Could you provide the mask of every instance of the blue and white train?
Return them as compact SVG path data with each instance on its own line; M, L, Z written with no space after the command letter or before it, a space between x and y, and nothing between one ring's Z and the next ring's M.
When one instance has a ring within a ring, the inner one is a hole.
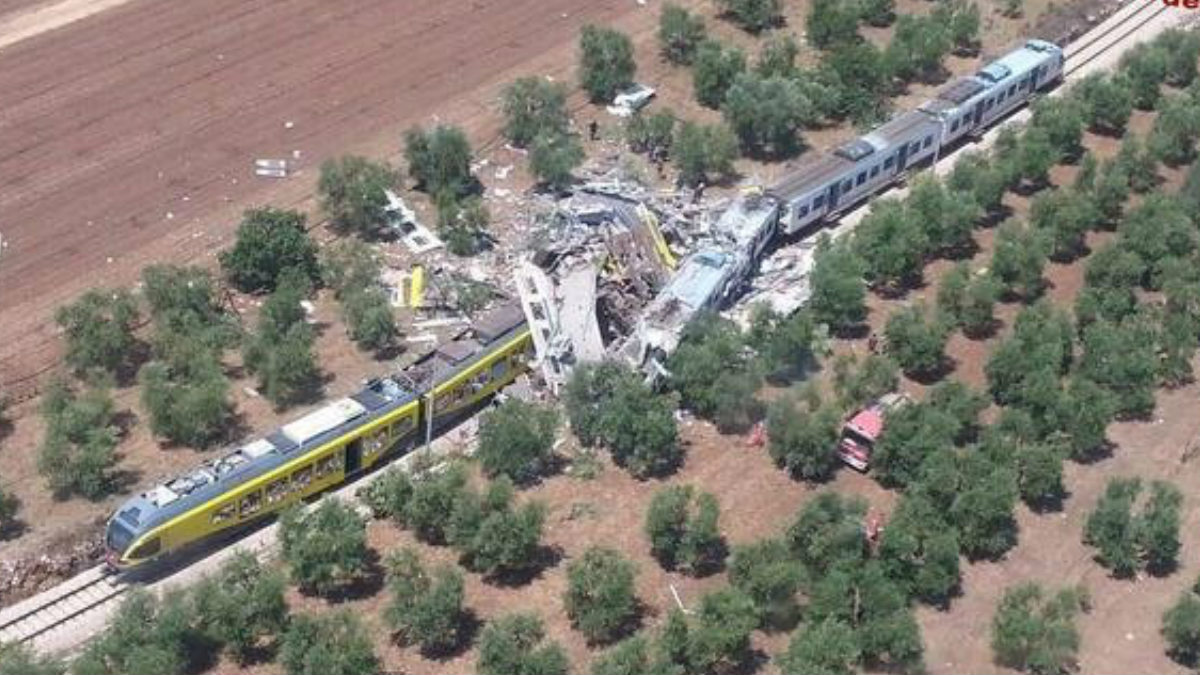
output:
M829 221L902 178L914 168L929 164L966 138L980 136L991 125L1031 99L1038 92L1055 86L1063 77L1064 53L1058 45L1040 40L1030 40L970 76L957 79L939 91L936 97L830 152L805 156L805 164L781 179L751 204L739 200L718 222L717 233L724 243L696 252L685 259L672 282L655 299L621 352L653 377L663 373L662 363L677 343L681 329L698 311L722 308L748 279L768 243L778 234L797 235Z

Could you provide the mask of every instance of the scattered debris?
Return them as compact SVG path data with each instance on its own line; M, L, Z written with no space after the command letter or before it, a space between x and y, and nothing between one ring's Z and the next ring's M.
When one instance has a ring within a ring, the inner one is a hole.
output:
M287 177L288 173L288 164L286 159L255 159L255 174L262 177L283 178ZM232 181L236 184L236 178Z
M407 248L414 254L422 254L444 246L443 242L432 232L417 221L416 214L400 197L390 190L384 190L389 203L387 210L389 218L389 226L396 231Z

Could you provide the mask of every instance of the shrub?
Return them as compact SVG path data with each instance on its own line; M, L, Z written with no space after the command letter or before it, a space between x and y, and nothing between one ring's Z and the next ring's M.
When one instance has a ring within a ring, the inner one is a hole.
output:
M995 660L998 664L1026 672L1048 675L1069 673L1074 670L1080 637L1075 627L1075 616L1088 608L1088 599L1086 589L1079 587L1063 589L1050 598L1037 584L1027 583L1006 590L993 618L992 627L992 647Z
M279 408L310 396L320 389L319 370L313 349L315 337L311 328L305 321L305 313L301 304L308 292L308 281L300 270L290 270L282 276L276 289L262 305L257 333L245 341L244 360L248 370L257 375L259 388L267 398Z
M895 389L899 383L899 366L889 357L877 354L870 354L860 364L856 355L851 354L837 357L833 363L834 387L842 406L849 408L862 406Z
M793 634L786 651L776 657L776 662L783 673L819 673L831 675L852 675L855 671L854 667L861 655L857 637L852 627L838 619L826 619L819 623L809 623Z
M87 644L70 669L79 675L124 675L130 673L171 673L184 672L196 667L195 657L204 645L203 638L194 621L194 616L185 594L177 591L166 594L162 599L142 589L134 589L128 593L101 634Z
M0 645L0 675L65 675L68 666L57 657L40 655L30 646L19 643Z
M919 491L910 491L902 499L883 532L879 543L878 556L889 579L903 587L908 594L928 602L945 606L960 583L960 547L957 533L946 518L946 514L940 513L934 503Z
M801 144L797 135L801 128L816 123L818 116L814 104L806 98L795 81L782 77L763 77L753 73L744 73L737 76L726 92L722 109L723 114L730 127L739 138L744 149L755 153L773 156L784 156L795 152Z
M507 614L491 621L485 626L480 636L476 669L482 675L566 675L569 665L566 654L558 643L546 641L542 621L536 614Z
M410 174L417 182L417 187L436 197L444 194L459 198L465 196L474 189L476 182L471 173L472 150L466 135L460 128L448 125L439 125L428 131L415 126L404 133L404 154Z
M682 404L700 416L712 420L721 431L726 433L749 428L761 415L763 406L755 396L762 378L758 366L749 354L739 327L730 321L713 314L706 314L696 318L684 329L678 347L668 360L667 367L671 374L670 384L680 395Z
M536 567L540 562L539 552L546 511L541 503L531 502L518 509L504 509L492 513L482 520L477 533L464 547L464 554L472 569L485 575L492 576L517 573Z
M1090 129L1096 132L1116 136L1122 135L1133 109L1134 101L1133 95L1125 83L1109 76L1097 73L1084 78L1071 90L1078 96L1084 107L1084 115Z
M772 405L768 419L769 453L777 465L785 469L794 477L816 481L828 480L838 465L838 458L836 452L840 418L838 411L826 405L815 410L798 409L795 401L785 398Z
M279 659L290 674L297 675L326 675L333 673L348 675L371 675L379 672L379 662L367 630L357 616L346 609L317 617L297 616L291 621L284 637Z
M229 382L223 371L218 356L209 348L192 337L181 334L169 334L158 338L159 349L166 355L165 359L152 362L142 368L139 375L143 387L141 401L150 416L150 426L153 433L173 443L198 447L206 447L225 437L232 412L232 404L229 398Z
M997 232L990 268L991 275L998 281L1005 292L1028 301L1036 298L1041 292L1044 285L1042 274L1048 253L1046 243L1040 233L1016 221L1010 220L1001 225Z
M365 571L368 562L369 550L366 543L365 523L352 507L334 498L326 498L314 509L307 513L297 506L287 510L280 519L279 536L283 557L289 566L292 581L304 589L325 594L352 580Z
M654 392L628 367L612 362L605 362L598 365L583 365L575 369L566 387L566 407L572 430L584 445L593 446L600 445L608 448L617 464L627 468L634 475L642 478L666 473L674 469L682 459L674 413L675 406L666 398Z
M666 569L676 569L698 575L707 573L720 566L724 552L724 542L717 525L719 511L715 497L707 493L697 493L689 486L667 486L656 491L646 514L645 531L651 543L651 552Z
M1177 600L1163 615L1161 632L1168 647L1167 652L1174 659L1184 665L1194 665L1200 657L1200 600L1193 592L1185 592L1180 594Z
M342 299L342 312L351 339L362 349L380 352L392 345L399 336L399 332L389 300L385 291L379 287L372 287L359 290L349 290Z
M540 182L553 190L564 190L573 180L572 172L584 161L583 148L576 136L572 134L544 133L535 137L530 153L530 169Z
M297 269L312 283L320 280L317 258L317 247L305 230L305 216L299 212L266 207L246 211L239 226L233 248L220 253L218 257L223 272L234 286L246 293L273 290L280 275L284 270Z
M645 114L640 111L631 116L625 126L625 133L628 144L633 151L651 153L668 151L673 143L677 119L669 109L653 113Z
M638 616L638 603L634 586L635 566L619 553L610 549L591 547L578 559L570 563L567 568L568 586L563 598L565 609L574 627L582 632L589 642L610 642L624 632Z
M108 495L115 487L112 468L116 461L114 451L118 441L114 404L107 390L95 387L81 395L75 395L62 381L53 383L43 399L42 413L46 421L46 432L37 461L39 473L47 479L50 488L60 499L76 494L91 500L98 500Z
M818 49L831 49L860 39L857 33L858 8L856 4L841 2L837 0L815 0L811 5L806 21L807 40Z
M746 31L756 33L776 25L782 21L781 0L718 0L718 3L724 12Z
M593 103L610 103L616 94L633 83L636 67L632 43L628 36L614 29L589 25L582 28L580 43L580 74L581 86L588 94Z
M729 175L733 170L733 161L737 155L737 138L727 126L719 124L709 125L700 125L687 121L679 125L672 147L681 182L687 185L697 185L705 182L711 178Z
M660 16L658 38L661 53L669 61L677 65L690 64L695 53L697 46L706 36L706 30L703 18L693 14L688 10L672 2L666 2L663 6Z
M241 551L223 564L214 576L206 578L190 591L196 605L196 612L206 632L230 650L239 664L246 665L264 639L276 638L282 635L288 618L288 609L284 594L286 586L283 576L274 570L267 569L250 553Z
M768 628L789 625L798 613L796 594L804 580L803 569L795 563L785 542L778 539L766 539L751 544L733 547L729 565L729 582L748 596L754 603L761 626Z
M697 48L693 65L693 87L696 100L704 106L716 109L725 101L726 94L735 81L746 69L746 61L743 52L735 47L727 47L712 39L704 39Z
M750 634L757 624L757 618L753 602L744 594L734 589L727 588L708 593L701 600L696 624L689 629L687 648L687 661L695 672L709 673L733 671L748 659L750 651Z
M852 247L865 264L867 278L874 283L890 288L911 287L921 281L925 258L930 249L929 238L923 227L906 210L901 202L893 199L883 199L875 202L870 211L855 231L852 241Z
M386 229L389 220L386 210L388 203L384 190L396 187L400 179L398 172L385 163L376 163L359 156L350 155L326 161L321 165L318 190L322 210L335 228L365 237L376 237Z
M906 374L913 377L928 378L937 374L941 369L945 361L945 347L948 337L948 332L940 317L928 318L928 311L923 304L917 303L893 314L889 319L885 329L888 353L893 356Z
M510 84L502 91L502 107L505 119L504 134L515 147L528 147L541 133L564 134L568 132L569 118L566 106L566 87L560 83L555 83L543 77L521 77Z
M960 422L948 411L926 403L905 405L891 412L886 426L872 454L872 468L878 480L884 485L901 487L906 486L916 479L923 462L930 456L951 448L960 430Z
M558 418L554 410L511 398L484 417L480 426L478 456L485 473L490 477L505 475L517 483L530 481L546 469L552 458L554 441Z
M846 498L835 492L822 492L813 500L805 504L787 531L785 540L794 558L801 563L811 579L819 579L832 569L843 565L851 566L860 562L866 558L865 540L862 534L862 521L866 511L866 503L859 498Z
M372 246L364 242L351 239L338 240L323 249L320 261L321 277L325 285L333 289L338 298L359 290L377 285L380 279L381 269L381 262L378 254Z
M419 644L425 654L439 654L447 652L459 643L463 614L464 584L462 574L452 567L444 566L429 572L424 568L415 550L411 548L402 548L389 556L386 563L391 602L384 615L388 625L406 641Z
M128 363L137 342L133 332L138 316L137 300L124 288L113 291L95 289L85 293L74 302L59 308L55 315L56 323L63 329L66 342L66 362L80 374L95 370L113 374Z

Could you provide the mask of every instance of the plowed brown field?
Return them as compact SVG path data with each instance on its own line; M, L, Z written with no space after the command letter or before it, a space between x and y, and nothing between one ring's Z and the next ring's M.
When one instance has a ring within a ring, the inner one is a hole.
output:
M351 149L378 155L396 152L400 131L437 113L469 126L477 139L490 137L496 116L474 114L493 103L496 87L519 72L569 77L578 27L587 22L611 23L632 12L650 13L630 0L240 0L132 0L102 12L33 35L0 50L0 234L8 244L0 256L0 385L19 392L22 383L54 362L57 347L51 318L53 307L90 286L131 282L146 261L197 259L211 254L231 232L242 209L255 204L300 204L310 192L319 161ZM281 182L252 176L255 157L296 157L301 173ZM38 6L27 0L2 0L0 24Z

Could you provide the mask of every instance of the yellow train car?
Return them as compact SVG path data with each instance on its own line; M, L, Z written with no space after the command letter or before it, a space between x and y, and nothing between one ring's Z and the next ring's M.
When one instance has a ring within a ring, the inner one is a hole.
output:
M527 370L532 356L532 339L519 307L511 304L480 317L466 333L432 352L400 373L368 381L361 391L328 404L264 436L127 500L108 520L105 539L107 563L115 569L130 569L209 539L221 533L258 523L287 507L325 491L411 448L428 427L440 427L475 408Z

